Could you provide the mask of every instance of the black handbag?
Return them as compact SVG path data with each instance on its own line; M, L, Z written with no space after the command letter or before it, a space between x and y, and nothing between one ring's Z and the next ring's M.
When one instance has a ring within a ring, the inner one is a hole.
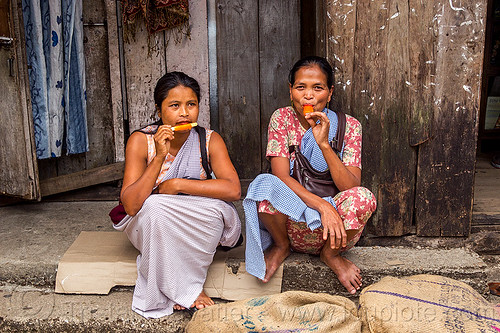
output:
M325 171L321 172L313 168L309 161L300 151L299 147L296 145L289 146L290 152L295 152L295 158L293 171L291 176L295 179L307 190L321 197L329 196L333 197L340 191L335 184L328 169ZM338 119L338 124L336 136L330 144L333 150L338 154L341 152L345 135L346 117L344 113L340 111L336 111Z

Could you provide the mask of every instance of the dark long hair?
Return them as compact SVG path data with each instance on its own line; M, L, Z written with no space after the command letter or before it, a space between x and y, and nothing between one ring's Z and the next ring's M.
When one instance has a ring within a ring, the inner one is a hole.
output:
M326 59L322 57L316 56L310 56L303 58L296 62L290 71L288 79L290 84L293 86L295 79L296 72L300 69L304 67L309 67L314 65L318 65L321 71L326 75L327 79L327 85L329 90L333 86L334 80L334 75L332 67Z
M161 105L163 101L168 95L169 91L174 88L179 86L183 86L192 89L195 93L199 103L200 97L200 87L197 81L193 78L189 76L182 72L174 71L165 74L158 80L154 90L154 99L156 107L161 109ZM145 127L146 128L152 125L158 125L158 126L163 124L161 118L159 120L151 124L147 125L140 129L135 131L140 131L144 133L151 134L156 133L156 130L152 131L145 131Z
M193 78L189 76L182 72L173 71L175 72L166 73L166 74L158 80L154 92L154 100L157 107L161 108L161 104L166 97L167 97L170 90L178 86L183 86L192 89L195 93L199 102L200 98L200 87L197 81Z

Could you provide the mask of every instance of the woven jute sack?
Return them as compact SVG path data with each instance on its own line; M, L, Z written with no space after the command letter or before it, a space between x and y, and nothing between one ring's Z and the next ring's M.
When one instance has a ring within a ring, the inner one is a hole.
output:
M250 299L229 303L215 305L196 311L193 317L186 327L186 332L190 333L199 332L269 332L273 331L280 332L300 332L304 331L352 333L361 331L361 322L357 315L356 305L347 298L319 293L313 293L298 291L289 291L284 293Z
M376 333L395 332L393 333L412 332L452 333L459 332L500 332L500 319L499 308L485 300L479 293L466 284L449 278L433 275L416 275L404 278L386 277L377 283L371 285L362 290L359 301L359 315L363 322L363 331Z

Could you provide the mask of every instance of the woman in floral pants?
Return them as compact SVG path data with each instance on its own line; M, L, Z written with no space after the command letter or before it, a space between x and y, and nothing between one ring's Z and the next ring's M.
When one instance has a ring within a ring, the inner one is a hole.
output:
M342 252L352 248L359 239L367 221L376 208L376 201L373 195L368 189L360 187L361 173L361 124L354 118L346 114L346 126L343 149L339 157L329 145L330 118L334 112L325 107L331 98L333 90L333 71L326 59L318 57L308 57L296 62L289 75L291 106L278 109L272 115L268 129L268 142L266 154L271 163L273 174L296 194L308 207L318 211L321 217L321 227L311 231L307 223L294 221L274 207L269 200L258 201L258 218L272 238L273 244L264 251L266 271L263 281L267 282L291 251L320 255L322 261L332 269L346 289L353 294L360 289L362 283L361 272L355 264L341 256ZM290 176L290 169L295 158L295 152L289 153L289 146L300 145L304 136L310 128L335 183L340 192L333 199L334 205L307 190ZM303 110L304 105L313 105L314 112L304 115Z

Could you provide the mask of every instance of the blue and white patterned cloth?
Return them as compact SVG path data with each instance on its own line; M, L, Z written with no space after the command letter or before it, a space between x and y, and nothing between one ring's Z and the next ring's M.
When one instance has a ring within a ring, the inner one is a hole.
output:
M266 270L263 251L269 247L272 243L272 237L259 220L258 216L257 205L260 201L267 200L279 211L288 216L295 221L306 222L311 231L321 226L321 217L318 211L308 207L290 188L277 177L271 174L259 174L251 183L248 188L246 197L243 202L245 214L246 228L246 240L245 263L247 272L255 276L260 279L264 278ZM324 197L323 199L327 201L336 208L335 204L332 197Z
M318 145L316 141L312 132L312 126L305 132L301 141L300 150L303 155L309 160L313 168L321 172L322 172L328 169L328 166ZM335 137L337 132L338 122L338 117L336 113L326 108L322 111L326 114L330 121L330 127L328 137L328 141L331 142ZM294 161L290 161L290 174L292 174ZM342 151L339 156L342 160Z
M68 154L74 154L88 151L89 147L87 130L85 68L84 60L83 39L82 0L23 0L22 5L25 33L33 116L35 141L37 158L60 157L64 145Z

